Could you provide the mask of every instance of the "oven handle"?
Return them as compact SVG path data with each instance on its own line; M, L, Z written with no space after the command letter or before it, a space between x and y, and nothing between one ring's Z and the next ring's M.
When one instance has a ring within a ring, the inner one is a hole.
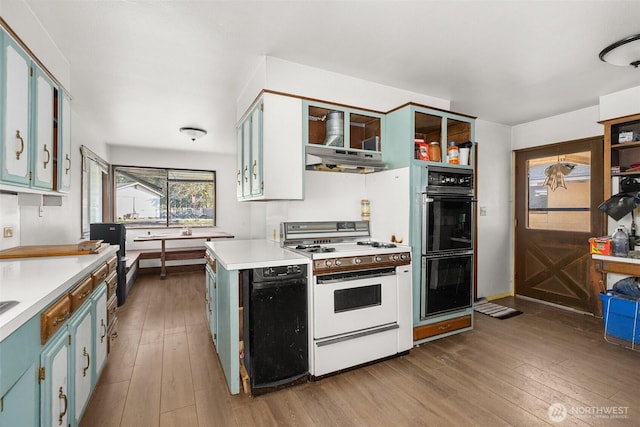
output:
M364 279L376 278L380 277L393 276L397 274L395 267L392 267L379 270L364 270L357 272L351 272L335 273L323 275L317 275L317 284L328 284L346 282Z
M255 290L260 290L276 288L281 287L306 285L307 281L306 279L291 279L287 280L283 280L277 281L279 280L256 282L251 282L251 288Z
M472 196L468 196L452 194L438 194L422 193L423 197L423 203L431 203L437 200L459 200L464 202L475 203L479 201Z
M317 342L316 341L316 346L320 347L334 344L371 335L378 333L385 332L390 330L399 329L399 325L396 323L382 327L358 332L346 336L342 336Z

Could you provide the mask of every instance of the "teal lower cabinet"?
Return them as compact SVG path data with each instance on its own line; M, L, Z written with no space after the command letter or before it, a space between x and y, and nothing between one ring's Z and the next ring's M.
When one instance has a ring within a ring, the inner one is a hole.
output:
M207 303L206 310L209 327L214 346L217 351L217 343L218 325L217 318L218 312L214 308L217 301L217 291L216 274L213 267L209 264L206 265L206 293Z
M92 377L92 387L95 387L97 381L106 362L107 354L107 345L109 338L108 334L107 304L107 287L105 282L94 291L92 299L92 303L94 315L93 317L94 321L93 329L94 333L93 339L94 343L93 351L94 357Z
M226 270L220 263L216 263L217 267L214 279L214 289L210 296L212 309L212 324L215 328L214 344L225 375L230 394L236 394L240 393L239 367L239 270Z
M73 425L78 425L89 398L92 388L92 368L91 366L93 353L92 350L92 313L90 304L85 304L81 309L77 311L69 322L69 333L71 337L71 344L72 352L71 361L72 373L74 381L73 398Z
M70 395L69 390L69 374L70 350L68 330L64 328L57 333L47 344L44 348L41 354L41 359L40 376L41 380L40 387L40 414L41 424L43 427L48 426L57 427L70 425L69 420Z
M37 364L33 363L22 375L19 379L0 400L0 426L7 426L34 427L39 425L38 420L37 402L38 400L37 374Z

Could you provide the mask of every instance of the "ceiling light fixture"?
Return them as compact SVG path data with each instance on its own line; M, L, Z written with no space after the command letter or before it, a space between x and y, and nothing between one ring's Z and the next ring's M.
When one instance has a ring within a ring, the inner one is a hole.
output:
M602 50L599 54L599 58L603 61L613 65L622 66L632 66L636 68L640 65L640 34L636 34L613 43Z
M193 141L207 134L207 133L204 129L192 127L180 127L180 132L188 137Z

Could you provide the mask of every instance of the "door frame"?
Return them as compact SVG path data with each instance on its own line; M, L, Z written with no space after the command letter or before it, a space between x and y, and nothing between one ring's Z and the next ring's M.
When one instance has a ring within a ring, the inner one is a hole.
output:
M512 243L512 288L513 296L517 295L516 290L517 257L518 226L517 222L518 214L518 189L517 185L519 173L517 159L517 154L545 149L549 151L549 156L565 154L568 144L574 145L597 142L596 148L592 150L591 163L591 178L593 183L594 177L600 181L602 187L592 185L590 191L590 199L592 207L604 200L604 139L603 135L595 136L524 148L512 151L513 178L512 185ZM591 261L589 269L590 292L589 309L591 313L601 317L602 311L598 296L601 289L602 275L595 270L595 263ZM590 233L596 237L607 233L607 222L606 215L597 209L591 209L591 224ZM585 241L585 249L588 250L588 242ZM566 309L576 310L571 306ZM526 202L524 208L526 214ZM544 303L548 302L540 300Z

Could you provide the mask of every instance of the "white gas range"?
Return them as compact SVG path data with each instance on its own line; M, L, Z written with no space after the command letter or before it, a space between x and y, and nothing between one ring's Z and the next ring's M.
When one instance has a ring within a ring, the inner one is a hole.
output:
M320 222L290 222L281 224L280 236L283 247L309 256L312 260L312 282L309 295L310 351L309 369L311 375L317 377L392 356L408 352L412 345L412 292L410 247L396 244L371 241L369 221L324 221Z

